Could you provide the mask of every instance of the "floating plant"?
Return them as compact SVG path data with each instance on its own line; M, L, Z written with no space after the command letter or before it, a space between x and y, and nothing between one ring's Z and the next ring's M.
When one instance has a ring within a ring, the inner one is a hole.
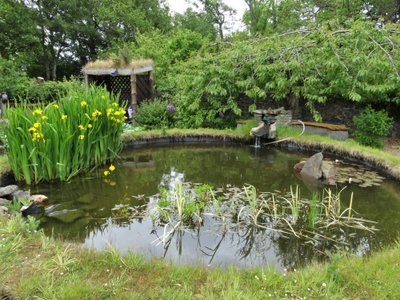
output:
M349 183L356 184L361 187L365 187L380 186L385 179L385 177L381 176L376 172L371 170L368 170L361 166L360 165L348 164L345 165L340 163L340 161L335 164L337 165L336 172L336 183Z
M172 238L177 231L183 231L202 226L202 219L209 217L213 218L219 226L216 232L222 233L227 231L238 232L250 227L254 227L269 233L271 238L279 236L285 238L295 238L314 245L316 249L323 247L328 243L338 249L344 249L359 231L366 231L372 234L376 231L374 222L356 217L356 213L353 209L353 193L350 197L350 203L348 207L343 206L341 200L341 194L343 190L335 193L328 189L319 194L314 194L310 200L301 197L299 188L290 188L289 192L278 192L280 191L257 193L254 186L249 185L242 188L230 187L213 191L210 186L202 187L194 187L187 183L178 182L172 191L162 191L157 197L156 206L153 210L152 216L155 223L164 225L164 234L160 237L159 242L169 246Z

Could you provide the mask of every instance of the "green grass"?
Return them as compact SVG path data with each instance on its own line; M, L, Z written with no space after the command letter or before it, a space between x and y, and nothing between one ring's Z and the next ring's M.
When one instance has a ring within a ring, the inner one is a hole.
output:
M102 252L86 249L47 237L40 231L27 230L31 225L21 225L20 216L10 219L0 218L0 293L7 294L18 299L185 299L193 298L208 299L340 299L400 299L400 291L398 285L400 278L399 268L400 254L400 243L368 258L352 256L334 256L330 262L323 264L313 264L305 269L282 273L278 273L268 268L243 270L232 268L225 270L191 266L176 267L158 260L149 261L131 253L122 257L115 249L110 248Z
M279 135L278 139L284 139L289 138L283 142L285 143L290 142L296 144L300 147L305 148L324 150L335 153L345 158L356 158L371 163L376 166L386 170L391 175L400 180L400 157L383 150L361 145L351 139L344 141L335 140L328 137L316 135L306 134L299 136L301 130L294 128L282 126L279 126L277 130Z
M225 139L232 140L236 140L245 142L249 142L253 139L250 135L250 129L256 125L255 120L250 120L243 126L239 129L224 129L224 130L204 128L194 129L162 129L142 131L125 131L121 136L123 143L127 144L132 143L139 140L148 140L161 138L168 137L175 138L198 137L207 137L219 139L223 140Z

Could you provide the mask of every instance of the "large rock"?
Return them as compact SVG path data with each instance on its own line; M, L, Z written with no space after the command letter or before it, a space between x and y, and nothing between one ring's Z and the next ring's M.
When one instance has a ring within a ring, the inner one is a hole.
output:
M10 201L8 199L0 198L0 206L3 206L9 203Z
M0 197L5 197L9 196L18 190L18 186L14 185L7 185L9 186L1 187L0 190Z
M11 195L11 198L20 199L29 199L30 197L30 193L29 191L18 190L14 191Z
M71 223L78 219L82 218L84 216L84 212L80 211L82 210L74 209L69 210L67 209L63 209L65 210L53 211L47 214L48 217L56 219L64 223Z
M41 206L35 205L37 204L33 202L28 206L22 206L20 210L20 211L24 217L26 217L30 215L39 215L43 214L44 210L45 209Z
M322 174L323 179L325 179L329 185L335 185L336 183L336 169L333 163L332 162L324 161L323 161L321 166Z
M300 173L302 170L305 164L305 161L300 161L300 162L295 164L293 169L298 173Z
M315 179L317 180L321 178L323 174L322 173L322 169L321 169L323 158L323 156L321 152L319 152L311 157L305 162L304 166L301 171L300 174L304 177Z
M8 214L8 208L4 207L5 206L0 206L0 216L4 216Z
M35 195L31 195L30 198L31 201L37 204L45 204L43 203L47 202L48 198L47 196L39 194Z

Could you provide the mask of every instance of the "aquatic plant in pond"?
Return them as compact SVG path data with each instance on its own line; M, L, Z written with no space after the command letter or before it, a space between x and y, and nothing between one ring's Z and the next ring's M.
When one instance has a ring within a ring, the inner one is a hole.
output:
M375 232L374 222L355 217L355 213L352 208L353 197L351 193L350 206L345 208L341 203L341 191L334 193L328 189L319 194L315 192L310 199L301 198L299 187L292 188L286 193L276 191L272 192L257 193L254 186L244 186L243 189L232 187L222 190L212 191L209 186L205 186L203 197L194 191L202 186L197 186L193 188L190 184L178 182L173 190L168 191L162 190L158 197L156 208L152 216L156 223L165 225L164 233L159 242L169 245L176 232L195 227L200 227L204 218L211 217L221 225L219 232L234 231L238 232L253 227L270 233L272 238L282 237L291 239L295 238L312 245L317 249L328 242L337 249L344 249L348 244L348 240L358 231Z
M106 162L113 159L121 149L120 135L123 129L122 125L125 119L125 110L119 107L117 98L111 95L104 89L92 87L88 89L72 90L57 103L50 103L49 105L39 104L33 108L28 107L27 104L22 104L7 111L8 124L5 128L6 148L10 165L17 181L23 180L28 184L57 179L66 180L81 172L85 172Z

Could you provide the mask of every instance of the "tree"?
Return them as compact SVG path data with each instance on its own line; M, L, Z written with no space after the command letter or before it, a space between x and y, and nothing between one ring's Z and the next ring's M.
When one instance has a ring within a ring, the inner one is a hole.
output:
M31 11L22 3L20 1L0 0L0 42L1 40L0 55L5 59L17 58L25 52L35 49L39 44L39 40L37 37L37 32Z
M0 23L1 27L0 36L2 43L0 53L4 58L18 57L30 65L28 72L32 75L43 75L48 79L55 79L60 77L59 66L63 65L63 71L68 70L61 75L77 74L82 66L89 60L97 57L99 53L113 44L122 41L134 41L137 34L158 28L164 32L169 31L172 26L168 8L162 0L88 0L84 2L77 0L0 0Z
M112 43L118 41L125 42L134 41L137 34L146 32L157 28L166 33L171 27L171 19L168 14L168 8L160 5L165 1L151 0L117 0L93 0L95 3L95 12L99 26L99 29L104 36L105 40Z
M189 8L182 14L176 14L174 18L174 26L180 28L187 29L191 31L200 33L204 37L209 37L214 40L217 34L217 33L213 25L209 20L208 16L206 12L197 12L190 8Z
M302 27L307 23L307 19L305 18L306 2L298 0L284 0L280 1L276 0L245 0L248 8L243 17L243 20L252 35L260 35L283 32L297 29Z
M201 6L203 11L207 14L207 19L213 24L217 27L217 31L220 38L223 39L224 37L223 29L226 24L226 20L227 16L232 14L236 11L234 9L227 5L221 0L195 0L194 5L198 7Z

